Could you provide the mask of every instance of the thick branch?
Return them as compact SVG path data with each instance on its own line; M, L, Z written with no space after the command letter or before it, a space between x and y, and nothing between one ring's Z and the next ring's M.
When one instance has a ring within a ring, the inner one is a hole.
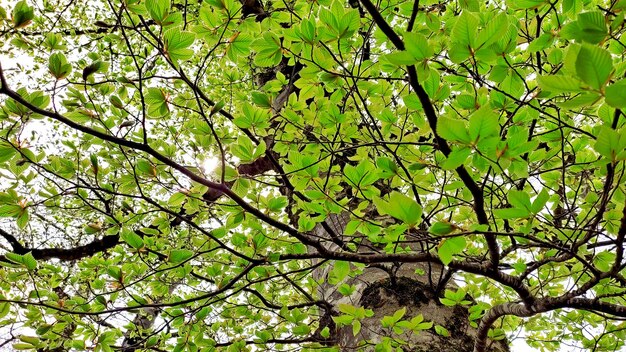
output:
M98 21L97 20L95 24L97 28L81 29L67 29L52 33L61 34L65 36L82 35L102 34L114 32L122 28L127 29L137 29L144 28L151 25L155 25L157 23L153 20L149 20L144 24L139 24L135 27L121 26L116 24L114 25L106 23L107 22ZM24 36L28 37L37 36L44 36L50 34L50 32L32 31L20 31L19 33Z
M505 315L514 315L520 317L526 317L536 314L525 305L510 303L505 303L503 304L494 306L484 315L477 330L477 334L474 346L474 352L484 352L485 350L488 339L488 333L490 328L497 319Z
M66 249L64 248L45 248L41 249L24 247L13 235L0 228L0 234L11 246L14 253L23 255L30 252L36 260L46 260L54 258L63 261L71 261L80 259L91 256L97 253L105 251L116 246L119 242L119 235L108 235L98 239L96 239L84 245Z

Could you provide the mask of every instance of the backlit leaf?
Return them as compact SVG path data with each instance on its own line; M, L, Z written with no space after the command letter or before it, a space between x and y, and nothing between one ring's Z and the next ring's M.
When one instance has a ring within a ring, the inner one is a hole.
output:
M606 84L613 70L613 66L611 56L609 52L597 46L583 45L580 49L576 62L576 72L583 82L587 84L593 88L598 90Z
M444 265L448 265L452 260L453 256L462 253L465 248L467 244L465 238L461 236L444 239L439 245L437 251L440 259Z
M25 27L30 24L34 17L34 13L33 8L29 6L25 0L23 0L16 3L13 9L12 18L13 16L13 24L14 28L21 28Z

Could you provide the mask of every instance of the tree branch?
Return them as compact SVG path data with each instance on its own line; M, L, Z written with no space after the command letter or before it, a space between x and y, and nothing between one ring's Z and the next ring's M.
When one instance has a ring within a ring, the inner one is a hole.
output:
M0 78L2 78L3 85L0 89L0 94L3 94L13 99L26 107L33 112L51 118L64 124L76 130L115 144L124 147L144 152L166 165L180 172L192 180L217 191L221 192L232 200L243 209L269 225L277 229L285 232L302 242L304 244L310 245L319 250L320 244L301 233L296 229L265 214L248 203L234 192L225 184L214 182L198 175L182 165L167 157L157 151L148 145L121 138L81 125L58 113L39 108L27 101L16 92L8 88L4 82L4 75L0 65Z
M474 346L474 352L484 352L488 341L488 332L495 321L499 318L505 315L514 315L520 317L527 317L536 314L535 312L531 310L525 305L513 303L505 303L503 304L497 305L488 310L481 320L480 324L477 331L477 334Z
M14 253L22 255L30 252L36 260L46 260L54 258L63 261L71 261L80 259L91 256L97 253L105 251L114 247L119 243L119 235L108 235L98 239L96 239L84 245L66 249L64 248L45 248L41 249L24 247L16 238L16 237L2 229L0 229L0 234L11 246ZM1 257L0 260L6 261L5 257Z
M435 139L442 153L447 156L451 153L451 149L446 140L439 136L437 132L437 123L438 117L430 98L425 90L419 83L415 66L409 65L407 69L410 85L416 93L422 106ZM465 167L461 165L455 169L459 177L467 188L469 189L474 199L474 210L479 224L489 225L488 217L484 208L484 198L483 191L473 179ZM403 41L395 32L378 11L375 5L369 0L360 0L381 30L394 45L399 50L404 50L405 46ZM500 260L500 253L498 244L495 236L486 233L484 236L487 243L491 259L491 266L492 270L496 270Z

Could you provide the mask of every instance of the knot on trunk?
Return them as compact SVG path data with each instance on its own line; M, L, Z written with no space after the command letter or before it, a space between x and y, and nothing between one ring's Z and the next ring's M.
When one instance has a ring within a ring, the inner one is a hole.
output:
M399 277L394 280L390 279L381 280L373 283L364 289L360 302L361 306L372 309L381 307L392 301L405 304L418 306L429 301L436 301L433 293L430 287L418 281L404 277Z

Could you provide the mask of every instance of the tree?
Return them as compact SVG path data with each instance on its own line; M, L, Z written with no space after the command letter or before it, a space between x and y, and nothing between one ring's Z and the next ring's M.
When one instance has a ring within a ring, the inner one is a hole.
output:
M248 350L507 351L515 335L522 334L527 344L541 351L556 351L567 346L596 351L616 351L624 346L626 201L624 171L626 156L624 30L625 0L409 1L211 0L196 2L172 0L22 1L0 7L0 86L0 234L2 238L0 315L5 347L41 351L243 351Z

